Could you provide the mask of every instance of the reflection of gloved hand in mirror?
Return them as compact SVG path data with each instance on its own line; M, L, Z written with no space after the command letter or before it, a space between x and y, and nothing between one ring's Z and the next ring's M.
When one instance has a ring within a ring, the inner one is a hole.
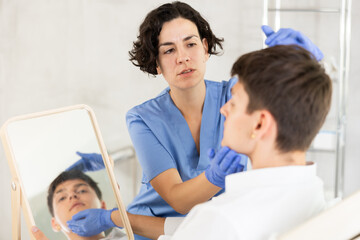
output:
M219 187L224 188L225 186L225 177L228 175L246 170L247 161L248 157L244 155L239 154L232 150L227 147L223 147L215 154L214 149L209 149L208 154L210 161L209 165L205 171L205 175L209 182Z
M114 210L118 210L115 208L111 210L99 209L87 209L80 212L74 215L71 220L67 221L68 226L70 230L80 236L89 237L100 233L108 229L116 226L111 219L111 214Z
M84 172L91 171L95 171L100 170L105 168L103 160L101 154L95 153L83 153L77 152L75 153L81 157L81 158L72 165L66 169L66 171L75 170L79 170Z
M300 32L292 29L290 28L281 28L278 32L274 32L272 28L266 25L262 25L262 29L265 34L267 38L264 43L270 47L277 45L289 45L294 44L302 47L313 54L316 60L319 61L324 57L323 54L319 48L307 37Z

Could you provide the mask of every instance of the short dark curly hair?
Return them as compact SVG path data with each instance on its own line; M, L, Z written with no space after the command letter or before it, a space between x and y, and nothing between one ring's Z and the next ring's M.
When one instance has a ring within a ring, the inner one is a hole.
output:
M208 45L208 53L216 55L220 53L217 50L217 46L222 50L222 46L223 38L217 38L213 33L208 22L200 15L200 13L187 4L182 2L177 1L170 3L164 4L148 13L148 14L139 28L139 35L136 41L133 42L133 48L130 52L129 50L130 60L134 65L139 67L143 71L153 75L158 74L156 69L157 65L156 61L158 56L158 37L162 29L164 23L180 17L192 21L197 27L201 39L206 38Z
M90 186L95 192L100 201L101 199L102 201L102 194L96 182L91 178L90 177L79 170L72 170L68 171L65 171L56 177L50 185L48 189L48 194L47 199L48 209L52 216L54 216L53 201L54 193L55 191L57 186L66 181L71 180L79 179L82 180L90 185Z

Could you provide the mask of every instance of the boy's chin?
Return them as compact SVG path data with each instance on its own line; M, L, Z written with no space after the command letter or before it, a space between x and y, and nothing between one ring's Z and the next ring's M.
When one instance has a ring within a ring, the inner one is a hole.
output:
M225 146L230 148L229 142L225 140L227 139L223 138L223 140L221 142L221 147L225 147Z

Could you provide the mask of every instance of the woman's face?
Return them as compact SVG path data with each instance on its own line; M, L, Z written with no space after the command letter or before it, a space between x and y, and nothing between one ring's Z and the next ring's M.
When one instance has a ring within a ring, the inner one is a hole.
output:
M165 79L168 83L171 89L177 88L180 89L186 89L194 87L202 81L203 81L207 62L209 56L208 51L208 45L206 39L200 39L197 27L194 23L189 20L182 18L177 18L164 23L159 36L159 53L157 62L158 66L157 68L158 74L162 74Z
M224 123L224 135L222 141L222 146L227 146L237 152L245 154L250 154L252 150L253 146L251 139L251 135L255 126L257 122L256 117L254 113L250 114L247 113L247 107L249 102L249 98L246 92L242 83L238 82L232 87L232 97L220 110L221 114L225 116L226 119Z

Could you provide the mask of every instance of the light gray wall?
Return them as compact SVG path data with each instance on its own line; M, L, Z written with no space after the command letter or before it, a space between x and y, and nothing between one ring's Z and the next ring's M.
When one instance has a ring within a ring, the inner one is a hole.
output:
M128 61L128 53L136 36L139 25L148 11L166 1L128 0L64 0L60 1L50 0L0 0L0 122L1 126L8 118L18 115L81 103L87 104L94 109L107 147L109 151L132 144L126 129L124 116L127 110L159 93L167 85L163 79L150 77L141 72ZM225 51L222 57L212 56L208 62L206 78L216 80L228 80L231 65L240 54L262 48L262 37L260 29L262 21L262 0L246 1L233 0L220 3L216 0L189 1L194 8L199 10L210 23L216 35L224 37L226 41L224 45ZM360 85L356 78L359 74L359 53L360 30L357 26L360 22L359 10L360 6L359 1L353 1L353 33L351 57L351 70L348 99L348 118L345 179L345 195L349 194L360 188L359 160L360 150L355 144L360 136L360 129L357 124L360 119L360 113L358 105ZM11 177L2 147L0 148L0 187L2 194L0 201L1 210L0 239L11 239L10 181ZM322 25L318 24L319 31L307 33L307 29L299 29L316 41L328 38L325 29L332 29L326 24ZM126 191L127 182L120 177L119 184L126 199L132 198L133 190ZM309 1L301 3L316 6L320 4L331 4L337 6L336 1ZM302 18L302 24L312 26L315 18ZM124 175L128 177L128 165L123 165ZM299 2L287 0L287 3ZM24 231L25 239L29 238Z

